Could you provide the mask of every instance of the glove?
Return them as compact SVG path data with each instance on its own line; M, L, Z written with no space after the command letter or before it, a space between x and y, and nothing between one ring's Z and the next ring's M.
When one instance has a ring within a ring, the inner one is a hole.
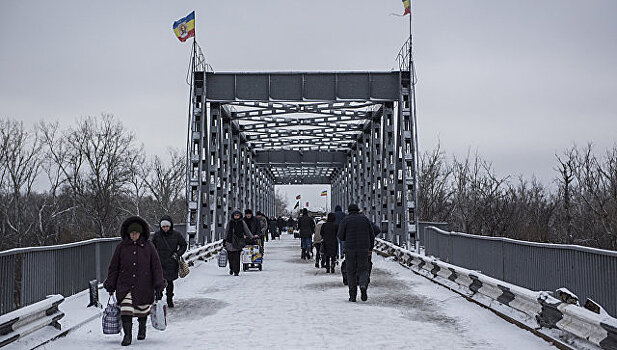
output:
M162 299L162 294L163 296L162 290L159 290L155 291L155 298L157 301Z
M172 258L176 260L179 260L179 258L178 254L174 252L172 255Z

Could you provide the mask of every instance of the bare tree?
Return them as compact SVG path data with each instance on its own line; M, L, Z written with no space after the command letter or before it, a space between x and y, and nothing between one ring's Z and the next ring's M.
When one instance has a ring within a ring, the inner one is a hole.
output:
M0 142L1 146L0 155L0 208L2 216L2 222L0 244L4 245L6 241L20 247L36 229L35 225L36 221L31 204L33 193L33 185L40 171L41 146L35 133L30 133L24 129L23 123L12 120L0 120Z
M151 164L142 166L141 171L144 181L146 187L154 198L156 205L152 213L149 214L149 218L154 222L164 214L169 215L173 218L184 220L186 213L186 202L183 194L185 191L186 167L186 157L184 153L176 149L169 148L168 153L170 161L168 165L163 162L160 157L155 156Z

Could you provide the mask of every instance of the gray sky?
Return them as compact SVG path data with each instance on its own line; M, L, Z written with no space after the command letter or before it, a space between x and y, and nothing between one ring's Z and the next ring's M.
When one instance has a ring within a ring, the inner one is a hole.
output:
M58 120L65 126L82 116L111 112L135 132L149 154L162 154L168 146L184 149L188 90L185 79L191 43L180 43L172 34L171 23L195 9L197 39L205 51L208 61L216 71L349 70L389 70L396 65L394 58L408 34L408 19L389 15L402 12L401 0L336 0L274 1L193 1L156 3L149 1L0 1L0 116L24 121L28 126L41 119ZM491 0L413 0L414 42L419 82L417 88L420 151L434 148L439 139L445 152L463 157L469 148L491 161L500 175L534 175L547 184L553 178L554 155L575 143L581 146L592 141L601 152L615 143L617 132L617 80L617 0L521 0L508 2Z

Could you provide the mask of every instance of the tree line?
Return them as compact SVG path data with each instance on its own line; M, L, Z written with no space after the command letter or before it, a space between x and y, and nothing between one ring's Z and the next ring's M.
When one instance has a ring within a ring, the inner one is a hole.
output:
M598 156L592 144L582 147L574 146L555 156L553 187L547 187L534 178L528 179L510 176L498 177L491 164L476 154L472 155L468 153L465 159L448 158L439 146L434 150L423 153L420 158L419 175L419 192L420 220L449 222L451 230L481 235L505 237L530 241L580 245L617 251L617 145Z
M169 214L178 222L184 222L187 210L185 196L186 157L183 151L169 149L166 161L158 156L148 156L131 132L112 115L104 114L97 117L84 117L64 129L56 122L40 122L30 129L26 129L22 122L0 118L0 251L16 247L58 244L100 237L116 236L121 220L130 215L139 215L155 225L163 214ZM546 186L533 178L497 176L491 164L476 154L469 154L463 159L448 157L440 147L423 153L419 160L419 204L421 221L447 221L453 230L474 234L506 237L531 241L572 244L617 250L617 145L599 156L591 144L584 147L573 147L555 156L555 176L553 186ZM282 193L276 193L277 216L287 205Z
M126 129L121 122L111 115L105 114L98 117L84 117L69 127L63 128L56 122L40 122L30 129L26 129L22 122L9 119L0 119L0 240L0 250L18 247L58 244L93 238L115 236L123 219L130 215L139 215L155 225L162 214L169 214L179 222L183 222L186 214L185 188L186 158L184 152L168 149L168 161L156 156L148 157L132 132Z

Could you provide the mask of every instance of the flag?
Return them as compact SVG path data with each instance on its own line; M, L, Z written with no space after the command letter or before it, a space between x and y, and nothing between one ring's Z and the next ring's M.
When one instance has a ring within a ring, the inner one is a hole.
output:
M327 190L325 190L321 192L321 196L327 196Z
M404 7L405 10L403 16L409 14L410 14L410 1L412 0L402 0Z
M296 198L298 200L302 199L301 198L301 195L297 195Z
M298 208L299 206L299 200L294 207L294 209Z
M177 21L173 23L172 29L177 37L181 42L185 42L189 37L195 37L195 13L194 11L187 15L186 17L182 18Z

